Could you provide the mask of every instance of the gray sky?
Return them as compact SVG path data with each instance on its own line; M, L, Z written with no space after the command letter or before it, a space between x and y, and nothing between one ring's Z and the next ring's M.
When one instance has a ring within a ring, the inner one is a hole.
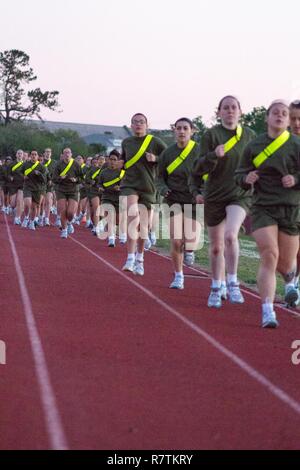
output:
M300 2L295 0L277 1L265 0L246 2L231 0L225 2L214 0L202 2L198 0L154 0L147 2L132 0L84 0L32 0L7 2L0 0L1 14L1 51L17 47L30 55L30 62L38 78L34 85L43 89L60 91L61 113L43 112L44 118L53 120L118 125L128 124L133 113L140 111L147 115L152 127L165 128L183 114L191 118L201 115L208 124L221 97L227 94L235 94L240 98L243 109L247 112L255 106L266 105L275 98L295 99L300 97Z

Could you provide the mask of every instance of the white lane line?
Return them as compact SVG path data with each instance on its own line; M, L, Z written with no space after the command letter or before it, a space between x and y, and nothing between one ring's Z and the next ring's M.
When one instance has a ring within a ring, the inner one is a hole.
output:
M58 409L54 392L52 387L42 343L38 332L33 313L30 297L27 289L25 280L16 248L6 216L5 221L9 240L13 257L19 284L23 306L34 362L37 379L40 391L40 395L50 444L53 450L68 450L67 440L64 431L60 415Z
M276 307L289 313L300 318L300 313L298 312L283 306L277 303L275 303ZM210 279L209 274L206 272L191 266L188 266L187 268L204 275L209 279ZM248 290L241 288L241 291L259 300L260 300L260 296L257 294ZM171 261L170 257L161 253L151 250L149 250L149 252L165 259Z
M146 288L138 283L127 274L124 273L82 243L71 236L72 241L80 246L125 280L133 285L182 322L203 338L216 349L238 366L251 377L267 389L272 394L288 406L300 416L300 403L294 399L281 389L270 381L263 375L246 362L215 339L204 330L189 320L175 309L162 300Z

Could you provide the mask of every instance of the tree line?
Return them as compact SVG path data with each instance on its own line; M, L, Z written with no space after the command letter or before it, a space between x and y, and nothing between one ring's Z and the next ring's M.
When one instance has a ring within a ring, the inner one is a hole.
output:
M59 104L58 100L59 94L58 90L48 91L43 91L39 88L31 88L32 84L37 78L29 64L30 57L23 51L12 49L0 53L0 156L13 156L18 148L29 150L34 148L40 151L48 147L52 148L54 156L59 157L63 147L71 147L75 154L88 155L105 152L106 148L100 144L87 144L76 131L61 129L53 132L43 129L28 120L36 118L42 121L41 112L42 108L54 111L59 111ZM243 114L241 123L251 128L258 134L265 131L265 122L266 110L264 106L254 107L251 112ZM197 116L193 121L196 131L193 139L199 142L207 127L203 121L202 116ZM160 137L168 145L174 142L172 130L170 125L170 129L152 131L152 133ZM212 124L218 122L215 117Z

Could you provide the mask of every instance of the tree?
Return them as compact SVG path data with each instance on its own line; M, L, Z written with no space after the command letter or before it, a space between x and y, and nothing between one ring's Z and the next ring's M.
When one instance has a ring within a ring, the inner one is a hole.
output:
M89 149L89 153L96 154L101 154L106 153L107 147L103 145L100 143L92 143L88 145Z
M23 51L12 49L0 53L0 84L1 88L0 101L0 120L6 125L14 121L18 121L35 116L41 119L40 112L42 106L54 111L58 106L58 91L48 91L42 92L40 88L33 89L26 92L23 86L28 85L37 79L32 69L29 65L29 56Z
M201 138L205 132L207 128L202 119L202 116L198 116L192 120L193 124L195 128L195 133L193 138L196 142L200 142Z
M60 129L53 133L43 128L41 128L35 123L22 122L13 122L7 126L3 126L0 133L0 157L4 158L9 155L13 157L19 148L28 151L36 148L40 154L45 150L43 149L51 147L54 159L59 157L64 147L71 147L74 156L80 154L86 156L91 153L89 146L84 141L77 132L67 129Z
M266 108L263 106L259 107L254 107L252 111L248 113L242 115L241 121L241 125L250 127L256 134L260 134L265 132L266 130Z

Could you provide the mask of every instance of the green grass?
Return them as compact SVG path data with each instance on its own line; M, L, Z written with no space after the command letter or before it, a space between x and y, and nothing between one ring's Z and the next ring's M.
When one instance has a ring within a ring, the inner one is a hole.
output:
M240 238L240 243L241 249L239 261L238 277L241 282L252 289L257 290L256 280L259 263L258 254L254 240L251 236L241 235ZM210 272L209 247L207 236L205 233L205 241L203 247L199 250L195 252L196 263L201 267ZM281 276L277 275L277 293L280 297L284 295L284 283ZM157 246L165 251L168 251L170 245L168 240L161 240L157 240ZM251 256L257 256L255 258Z

